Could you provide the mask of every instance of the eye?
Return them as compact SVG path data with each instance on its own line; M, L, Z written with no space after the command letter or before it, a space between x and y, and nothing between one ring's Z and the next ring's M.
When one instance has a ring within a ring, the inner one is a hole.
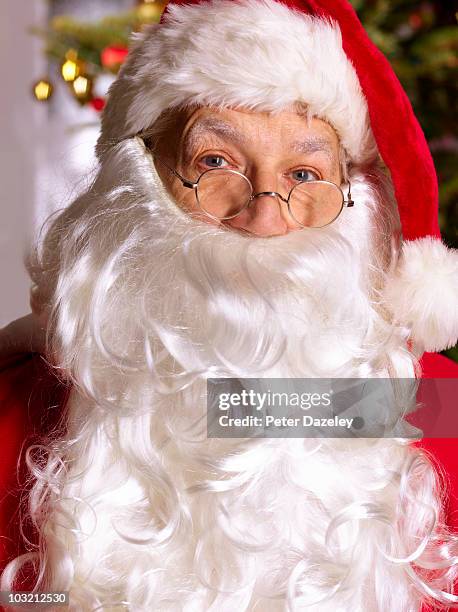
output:
M200 158L199 163L203 166L207 168L219 168L226 167L224 164L228 165L228 163L223 156L214 154L208 155Z
M295 181L302 182L320 180L320 175L316 172L306 168L301 168L296 170L292 171L291 175Z

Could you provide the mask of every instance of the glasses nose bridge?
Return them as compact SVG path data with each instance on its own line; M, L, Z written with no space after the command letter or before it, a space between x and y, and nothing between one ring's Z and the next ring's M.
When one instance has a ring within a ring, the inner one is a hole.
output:
M250 202L256 199L256 198L264 196L275 197L284 202L287 202L287 198L286 200L282 195L277 192L273 191L265 191L261 192L253 193L250 198Z

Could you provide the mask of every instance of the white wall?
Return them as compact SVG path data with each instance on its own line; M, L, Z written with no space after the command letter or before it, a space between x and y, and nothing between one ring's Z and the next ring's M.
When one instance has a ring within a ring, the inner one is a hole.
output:
M25 246L30 243L44 219L55 210L66 206L87 183L88 172L95 167L94 148L99 129L99 115L91 108L82 108L71 98L64 83L58 79L58 66L48 63L42 52L43 42L38 38L29 34L27 30L31 25L45 26L50 12L66 12L85 19L97 18L104 14L116 12L132 5L134 0L9 0L0 0L0 128L0 327L29 312L29 280L22 261ZM32 95L32 83L49 73L56 87L51 102L43 104L36 102ZM111 81L110 77L97 81L97 93L103 94Z
M22 250L33 223L36 200L36 171L42 143L37 142L37 127L46 119L46 110L35 103L30 93L32 81L43 72L45 61L39 51L41 43L26 33L27 26L42 23L47 11L46 3L40 0L0 0L0 7L0 112L0 325L28 311L28 280L22 264Z

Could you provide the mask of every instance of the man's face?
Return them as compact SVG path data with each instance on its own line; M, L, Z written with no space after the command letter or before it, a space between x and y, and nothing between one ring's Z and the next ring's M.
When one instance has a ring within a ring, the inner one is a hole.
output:
M277 192L286 198L294 185L303 180L326 180L340 185L341 180L338 137L334 130L327 122L314 118L308 123L305 116L293 111L283 111L275 115L264 112L228 109L220 110L210 107L203 107L189 111L170 127L160 140L156 152L183 176L194 181L204 172L212 168L225 168L241 172L251 180L254 192ZM290 216L286 204L274 196L256 197L239 216L224 222L226 226L260 236L282 235L300 228ZM170 194L178 204L204 221L218 223L201 213L193 190L188 189L158 162L157 169Z

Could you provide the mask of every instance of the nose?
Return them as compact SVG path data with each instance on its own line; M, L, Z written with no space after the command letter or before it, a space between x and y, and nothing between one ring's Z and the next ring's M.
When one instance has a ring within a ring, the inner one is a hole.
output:
M272 184L272 175L270 172L267 176L265 173L263 178L259 177L252 182L254 193L248 207L238 216L233 219L228 221L227 224L235 228L243 230L256 235L265 237L283 235L287 233L291 228L289 227L287 205L275 195L272 194L277 191L277 186Z

